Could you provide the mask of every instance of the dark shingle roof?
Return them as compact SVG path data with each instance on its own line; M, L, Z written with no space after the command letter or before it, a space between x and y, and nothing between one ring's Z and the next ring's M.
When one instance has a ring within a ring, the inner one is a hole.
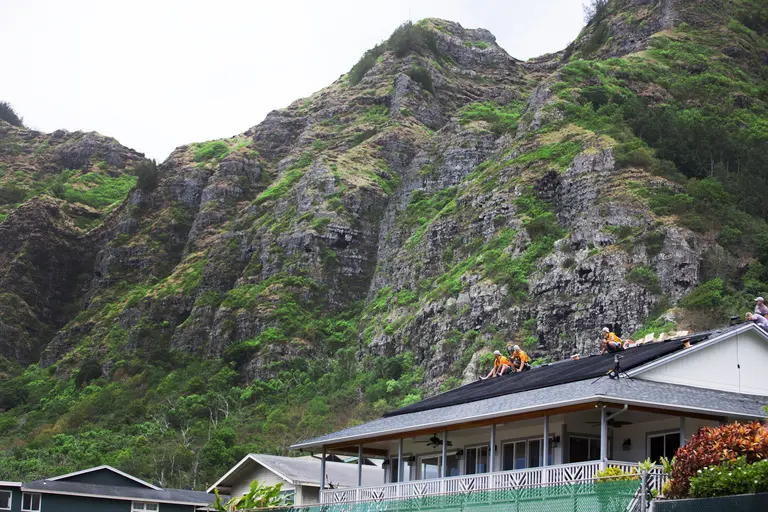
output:
M64 494L84 495L116 499L133 499L152 502L179 503L200 506L206 506L212 504L215 499L214 495L199 491L171 489L156 490L148 488L121 486L114 486L91 484L77 482L46 480L38 480L21 485L24 491L46 492Z

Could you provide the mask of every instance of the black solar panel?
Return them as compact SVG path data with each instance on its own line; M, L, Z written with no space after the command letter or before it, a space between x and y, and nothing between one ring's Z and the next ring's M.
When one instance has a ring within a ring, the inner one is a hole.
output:
M467 403L490 398L577 381L597 378L605 375L615 367L614 354L595 355L577 360L566 360L535 368L522 373L511 374L469 384L385 414L387 417ZM621 358L619 363L622 371L630 370L681 349L684 342L689 341L694 344L708 338L717 331L711 331L682 338L669 340L636 347L620 352Z

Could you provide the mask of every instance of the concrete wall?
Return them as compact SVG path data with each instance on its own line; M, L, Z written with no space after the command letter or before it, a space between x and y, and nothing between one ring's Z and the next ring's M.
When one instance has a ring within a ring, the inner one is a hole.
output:
M768 368L768 342L755 332L749 331L686 355L661 366L640 374L639 378L655 381L748 394L768 395L768 380L765 375L765 368Z

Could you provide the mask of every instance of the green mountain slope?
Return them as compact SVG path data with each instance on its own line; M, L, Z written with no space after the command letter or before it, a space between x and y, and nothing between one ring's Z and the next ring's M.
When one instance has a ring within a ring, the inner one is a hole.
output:
M0 387L0 479L33 478L104 462L165 485L205 487L248 451L283 453L297 440L352 424L475 378L487 367L490 351L514 340L539 359L591 352L603 323L619 323L625 335L718 325L747 307L768 281L768 227L765 221L768 76L768 13L758 1L623 0L601 7L576 41L562 52L522 62L505 54L490 33L434 18L401 27L333 85L268 116L262 123L233 138L179 147L153 174L139 156L115 144L121 163L97 155L44 169L57 153L52 144L37 149L45 136L2 124L3 189L16 194L2 204L0 267L12 278L0 282L0 348L4 357Z

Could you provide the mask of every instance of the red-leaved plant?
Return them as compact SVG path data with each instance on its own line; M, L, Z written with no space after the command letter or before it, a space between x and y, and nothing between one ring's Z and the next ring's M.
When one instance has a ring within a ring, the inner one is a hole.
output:
M736 423L715 427L704 427L691 438L688 443L677 450L673 464L670 481L670 497L677 498L687 497L690 485L690 478L696 475L699 470L712 466L718 466L724 461L733 460L742 455L746 457L748 463L753 463L763 459L768 459L768 427L756 421L749 423Z

